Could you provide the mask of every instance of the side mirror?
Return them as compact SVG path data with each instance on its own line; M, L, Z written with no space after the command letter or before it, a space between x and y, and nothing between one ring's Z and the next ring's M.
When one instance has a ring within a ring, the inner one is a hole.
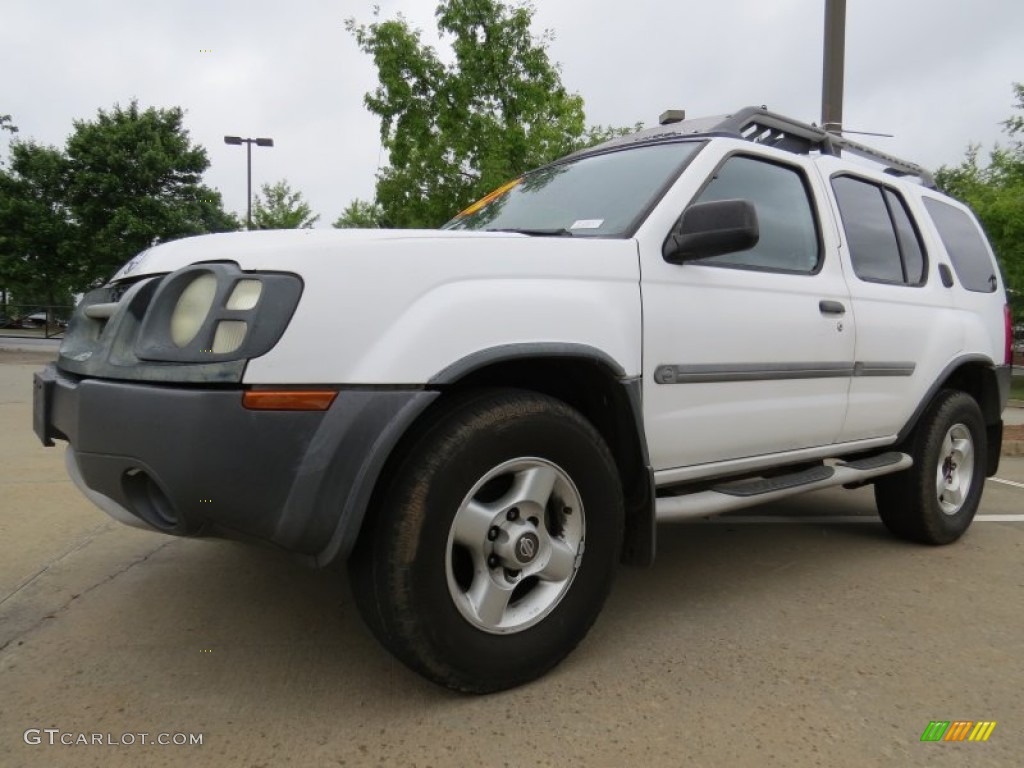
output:
M759 230L755 206L747 200L722 200L693 204L685 210L663 245L663 256L666 261L676 264L749 249L759 242Z

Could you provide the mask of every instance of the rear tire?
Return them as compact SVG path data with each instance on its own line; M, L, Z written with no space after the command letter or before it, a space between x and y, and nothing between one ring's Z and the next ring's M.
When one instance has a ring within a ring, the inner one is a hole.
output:
M915 464L908 470L879 479L875 484L876 503L882 521L891 532L904 539L936 545L947 544L959 539L972 522L980 502L985 479L986 455L986 434L983 418L977 402L965 392L945 390L938 394L923 416L904 449L911 454Z
M561 661L584 637L597 616L610 589L622 542L623 498L616 465L601 435L582 415L560 401L536 393L507 390L476 393L453 402L429 420L402 451L369 531L349 564L358 605L368 625L391 652L413 670L439 684L461 691L484 693L510 688L537 678Z

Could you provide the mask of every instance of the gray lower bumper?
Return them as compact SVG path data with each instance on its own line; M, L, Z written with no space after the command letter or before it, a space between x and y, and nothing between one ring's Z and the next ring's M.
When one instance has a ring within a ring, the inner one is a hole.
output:
M408 426L438 394L422 390L343 390L326 412L252 411L241 406L242 389L142 384L72 377L51 365L35 375L34 428L45 445L58 438L70 442L69 473L93 502L123 522L126 514L157 530L180 535L214 534L257 538L315 559L320 565L347 556L352 548L377 479L388 455Z

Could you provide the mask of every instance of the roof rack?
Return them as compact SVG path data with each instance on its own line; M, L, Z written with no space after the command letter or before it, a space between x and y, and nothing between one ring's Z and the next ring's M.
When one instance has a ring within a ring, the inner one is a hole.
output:
M827 155L838 155L841 150L885 165L885 172L892 175L917 177L926 187L935 188L935 182L932 174L919 165L898 158L819 127L798 121L769 111L762 107L747 107L721 119L709 133L730 136L801 153L808 153L815 150Z
M763 107L746 107L732 114L681 120L684 113L680 110L670 110L662 115L663 124L629 135L612 139L599 145L573 153L570 158L600 149L608 149L638 142L665 140L681 137L721 136L741 139L801 154L818 151L825 155L837 156L843 151L880 163L888 175L917 177L924 186L935 189L934 177L921 166L890 155L814 125L808 124L770 111Z

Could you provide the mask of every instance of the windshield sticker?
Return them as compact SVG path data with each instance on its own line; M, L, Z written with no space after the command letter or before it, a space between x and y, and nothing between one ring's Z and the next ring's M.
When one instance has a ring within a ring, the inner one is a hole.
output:
M521 183L524 178L520 177L509 182L499 187L457 214L455 218L460 218L477 212L495 199Z
M603 225L604 221L603 219L588 219L584 220L576 220L569 229L598 229Z

